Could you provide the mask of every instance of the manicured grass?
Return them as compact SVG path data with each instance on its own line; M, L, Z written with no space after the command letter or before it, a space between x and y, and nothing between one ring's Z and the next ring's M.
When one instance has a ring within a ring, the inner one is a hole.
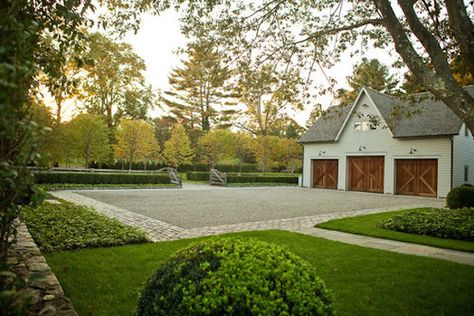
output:
M84 184L62 183L56 183L54 184L43 184L37 185L45 190L60 190L83 189L141 189L145 188L149 189L158 188L156 189L167 188L178 188L179 186L172 184Z
M355 246L288 232L274 231L231 234L242 237L251 237L285 246L315 266L319 275L333 292L335 297L335 312L340 315L474 315L474 267L433 259L406 255ZM142 286L160 264L176 251L189 244L192 240L179 240L170 242L85 250L47 254L46 258L80 315L133 315L138 299L138 294Z
M117 220L110 218L98 213L91 209L83 206L79 206L62 200L60 204L52 204L46 202L36 208L30 207L23 208L21 216L25 221L32 236L39 248L44 252L92 247L122 245L132 243L142 243L148 241L144 232L136 228L123 224Z
M437 237L400 232L385 229L378 227L380 222L390 220L393 216L413 211L413 209L409 210L406 210L359 216L335 220L330 221L316 225L316 227L333 230L387 239L389 239L438 247L465 251L474 252L474 242L458 240L438 238ZM426 208L421 209L422 210L426 210Z

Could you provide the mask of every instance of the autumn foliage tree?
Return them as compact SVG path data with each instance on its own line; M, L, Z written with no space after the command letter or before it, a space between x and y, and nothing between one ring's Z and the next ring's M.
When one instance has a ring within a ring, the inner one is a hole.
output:
M235 138L233 133L228 130L220 129L210 131L199 138L198 143L201 150L201 155L209 165L212 169L220 160L227 159L232 159L234 156L235 148Z
M191 143L184 127L180 124L175 124L171 130L171 135L169 140L165 142L163 150L163 155L166 161L169 165L173 167L177 167L183 164L190 163L194 155L194 153L191 147Z
M145 161L158 158L160 149L151 125L145 121L141 120L122 119L118 126L116 134L116 144L114 145L115 157L118 159L123 159L129 162L129 169L131 172L133 162L140 161Z
M71 157L83 160L84 168L88 168L90 161L103 161L107 159L110 151L108 140L108 128L104 121L103 117L93 114L83 113L76 116L66 124L66 131L65 135L66 139L66 145L70 151Z

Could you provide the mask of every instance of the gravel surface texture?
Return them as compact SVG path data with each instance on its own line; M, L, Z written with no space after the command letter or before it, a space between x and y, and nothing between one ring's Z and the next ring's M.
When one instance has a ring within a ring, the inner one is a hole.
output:
M268 187L234 188L211 187L206 185L193 185L187 184L181 189L152 190L142 189L128 190L74 191L78 194L183 228L195 228L284 219L323 214L331 214L350 211L385 208L427 206L441 207L445 205L445 201L440 199L365 193L290 187Z

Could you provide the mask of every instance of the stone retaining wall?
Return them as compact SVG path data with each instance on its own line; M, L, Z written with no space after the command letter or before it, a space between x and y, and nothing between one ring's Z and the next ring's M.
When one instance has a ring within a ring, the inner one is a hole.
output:
M78 315L74 309L71 302L65 295L63 290L56 277L48 265L45 259L36 245L27 228L24 223L20 223L18 227L17 241L10 249L9 257L7 262L12 266L14 272L22 278L30 279L27 289L32 293L32 299L28 306L28 315L39 315L44 316L49 315L74 316Z

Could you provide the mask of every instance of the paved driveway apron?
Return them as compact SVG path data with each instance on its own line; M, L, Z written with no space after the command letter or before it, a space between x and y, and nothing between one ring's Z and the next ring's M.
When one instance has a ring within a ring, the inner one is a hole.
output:
M217 188L206 186L188 186L183 189L143 190L112 190L78 191L73 192L89 198L186 229L195 229L236 224L275 221L311 217L323 215L330 218L334 217L338 218L337 214L378 209L396 209L400 207L423 206L443 206L444 201L438 199L351 192L290 187L244 188Z

